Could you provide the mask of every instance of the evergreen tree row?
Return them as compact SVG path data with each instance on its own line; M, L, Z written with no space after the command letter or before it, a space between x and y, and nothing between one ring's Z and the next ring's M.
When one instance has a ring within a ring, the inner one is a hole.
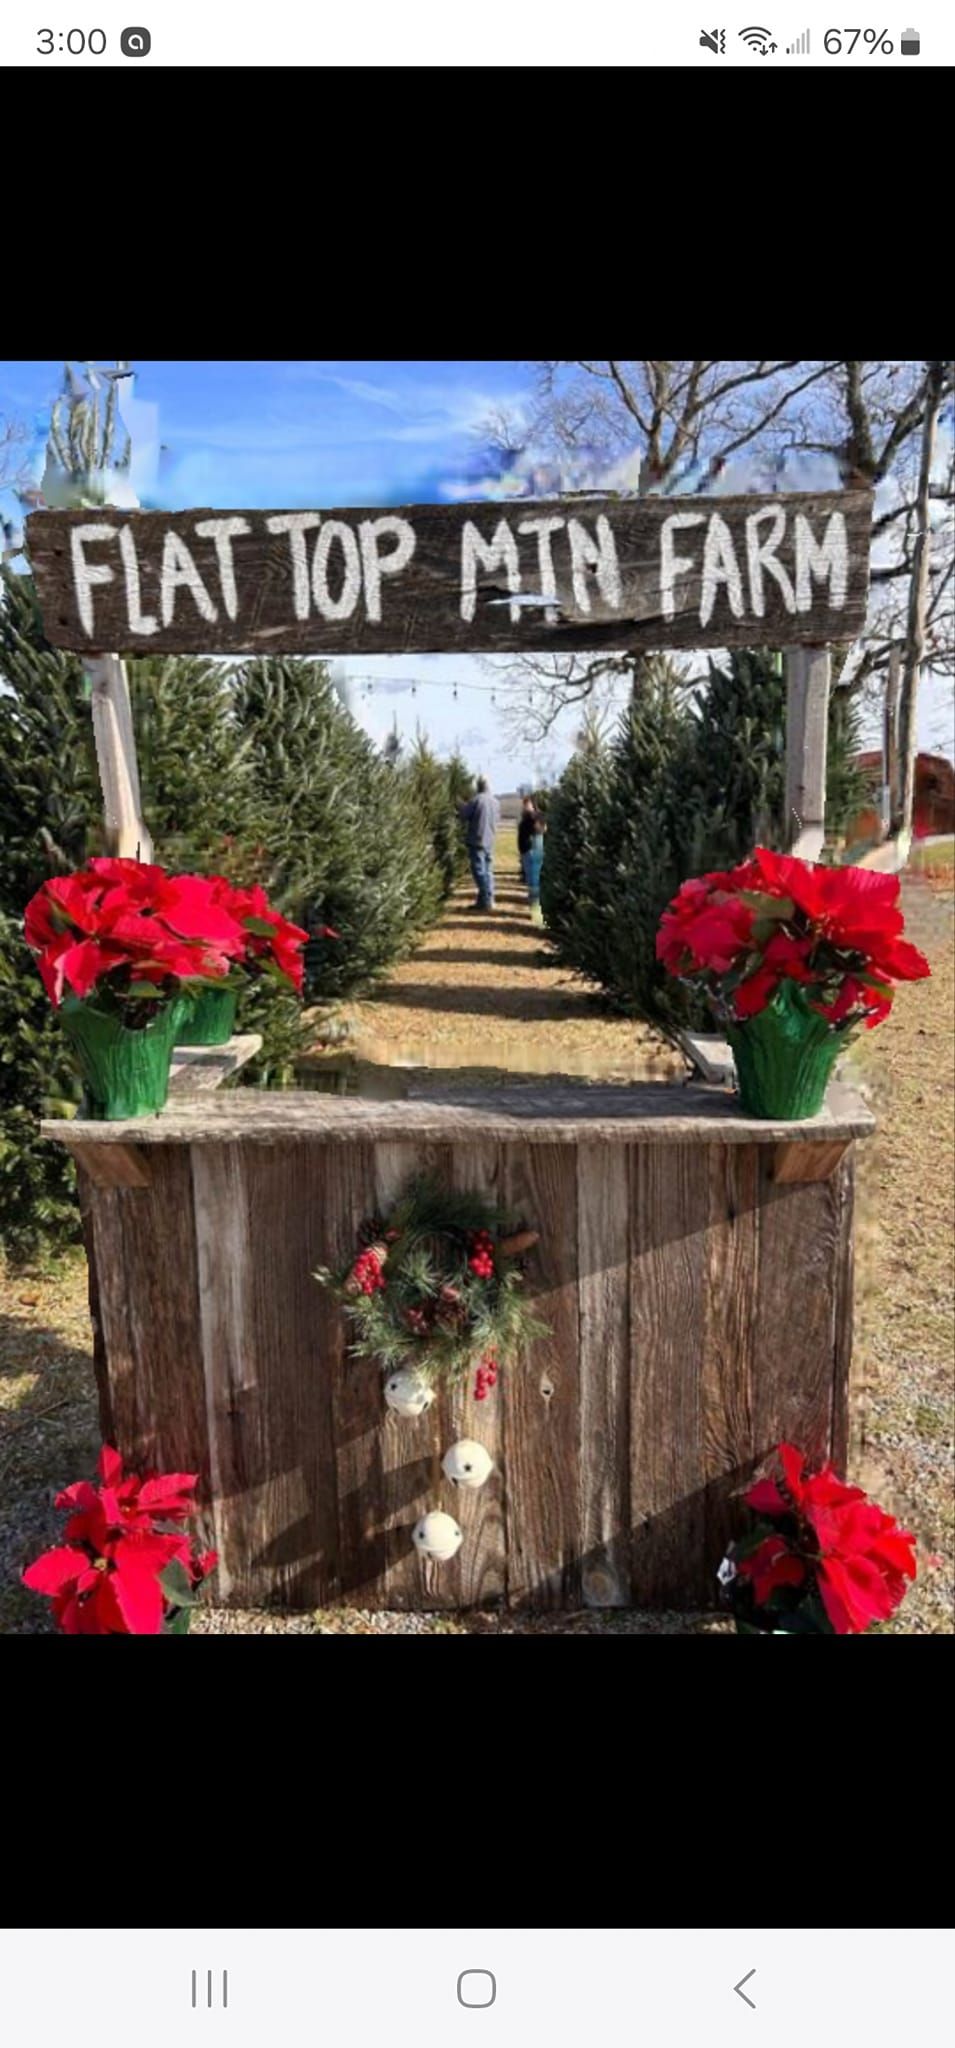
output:
M728 670L710 662L707 688L694 700L665 656L643 661L632 701L609 745L602 742L597 726L589 727L550 799L541 899L548 932L562 962L597 985L613 1008L667 1031L713 1028L703 999L664 972L656 959L655 944L661 913L685 878L741 862L757 844L782 847L785 801L785 683L773 655L763 651L733 653ZM834 692L830 700L827 769L827 829L837 835L862 798L854 757L859 744L858 712L845 692Z
M240 885L261 881L278 908L312 933L306 952L306 1005L345 997L367 990L435 918L459 871L461 837L455 803L471 791L463 763L441 764L420 740L407 764L392 769L343 707L321 661L256 658L231 665L199 657L137 659L128 664L143 809L158 861L172 868L221 873ZM106 849L88 689L79 657L46 644L31 578L4 571L0 595L0 1241L22 1254L75 1225L72 1167L61 1149L37 1140L34 1123L51 1103L78 1100L71 1061L22 936L23 906L48 875L73 869ZM296 996L265 980L250 986L240 1000L238 1028L263 1034L262 1054L241 1078L260 1085L290 1080L295 1057L311 1035ZM326 924L339 935L334 941L318 935Z

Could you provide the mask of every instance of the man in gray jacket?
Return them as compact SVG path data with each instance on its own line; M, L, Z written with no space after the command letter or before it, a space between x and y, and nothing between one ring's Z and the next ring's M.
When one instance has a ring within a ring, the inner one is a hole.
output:
M475 910L489 912L494 906L493 852L496 832L500 821L500 806L489 790L487 779L482 776L477 780L477 793L471 800L459 806L459 814L466 826L466 838L471 868L478 892Z

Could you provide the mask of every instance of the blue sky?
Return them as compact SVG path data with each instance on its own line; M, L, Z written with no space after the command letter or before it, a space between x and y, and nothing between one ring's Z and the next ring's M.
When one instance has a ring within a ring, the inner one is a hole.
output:
M197 505L220 507L389 505L459 498L486 490L489 465L479 429L492 410L521 414L531 398L532 368L515 361L138 362L130 427L145 470L134 480L140 501L178 510ZM403 738L411 739L419 723L441 754L455 745L501 789L559 771L570 750L580 714L563 716L549 746L519 749L502 731L487 666L471 658L418 655L356 659L342 665L360 680L353 691L354 714L378 741L396 720ZM50 407L62 384L63 361L0 363L0 416L25 422L41 459ZM931 688L923 693L918 741L950 751L950 692L939 698ZM0 509L14 517L15 502L0 491Z

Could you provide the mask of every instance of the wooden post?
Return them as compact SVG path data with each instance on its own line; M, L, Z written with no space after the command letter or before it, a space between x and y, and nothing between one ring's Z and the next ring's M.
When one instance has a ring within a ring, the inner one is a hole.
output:
M824 836L828 702L831 664L829 646L787 648L785 660L787 691L786 756L786 819L785 836L789 852L799 857L815 861L821 853Z
M901 649L897 641L893 641L890 647L884 710L884 746L883 833L888 834L899 800L898 767L898 706L901 665Z
M128 682L124 664L117 655L107 654L83 662L91 683L91 703L98 767L104 802L104 817L110 853L148 862L152 859L152 841L142 818L138 770Z

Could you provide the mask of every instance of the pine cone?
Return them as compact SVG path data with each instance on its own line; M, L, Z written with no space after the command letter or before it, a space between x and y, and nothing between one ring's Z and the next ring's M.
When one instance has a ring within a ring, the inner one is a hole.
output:
M497 1246L497 1251L505 1257L516 1257L529 1250L539 1242L540 1233L536 1231L524 1230L518 1232L507 1238L500 1240Z
M383 1219L378 1215L366 1219L360 1224L358 1232L358 1242L364 1248L370 1248L384 1235Z

